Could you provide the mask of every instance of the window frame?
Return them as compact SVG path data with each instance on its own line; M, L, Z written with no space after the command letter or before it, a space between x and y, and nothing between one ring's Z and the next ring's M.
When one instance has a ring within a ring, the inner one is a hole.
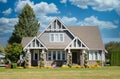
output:
M101 56L101 51L100 53L98 49L97 51L89 51L88 54L89 52L88 56L88 60L92 61L101 60L102 59Z
M64 42L64 33L49 33L49 41L52 42ZM62 38L62 39L61 40L61 38Z
M48 51L48 53L47 53L47 59L48 61L57 61L58 60L58 61L60 60L63 61L66 60L66 52L65 51ZM49 53L51 53L51 56L49 56ZM58 55L60 58L58 59ZM54 58L54 55L55 55L55 58ZM63 58L62 56L64 56ZM51 58L49 59L49 57ZM63 54L65 54L63 55ZM64 58L64 59L63 59Z

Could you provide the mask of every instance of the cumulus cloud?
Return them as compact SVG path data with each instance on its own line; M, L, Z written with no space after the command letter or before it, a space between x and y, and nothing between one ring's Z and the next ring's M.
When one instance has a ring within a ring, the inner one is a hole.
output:
M62 20L65 24L66 25L72 26L73 25L77 25L78 23L77 22L77 18L75 17L68 17L64 16L61 18Z
M5 14L3 15L7 15L11 14L12 10L13 9L9 8L1 13Z
M116 10L117 13L120 14L119 11L120 13L120 6L119 8L120 2L120 0L69 0L71 3L72 4L78 7L83 9L87 9L89 5L90 7L91 5L92 9L99 11L107 11Z
M53 3L47 4L49 3L43 2L41 2L32 6L34 10L37 15L43 14L44 15L52 13L59 13L59 12L56 5Z
M66 3L68 1L66 0L61 0L60 3Z
M86 18L82 21L78 23L82 26L99 26L101 28L111 29L112 28L117 28L117 25L116 25L109 21L104 21L100 20L96 17L95 16L91 16Z
M93 16L87 17L85 18L81 21L80 21L75 17L71 17L63 16L62 18L61 16L61 21L67 26L97 26L101 28L102 29L113 29L119 27L117 25L109 21L103 21L98 19L97 17ZM42 29L46 27L52 20L52 19L56 17L46 16L41 16L41 18L39 18L40 23L43 23L41 25L43 26L41 27ZM43 17L44 19L45 20L42 19Z
M34 4L34 2L29 0L19 0L19 1L15 3L15 12L20 12L26 4L27 3L31 6L35 5Z
M4 33L12 32L14 28L13 26L17 23L18 19L19 18L6 18L2 17L1 19L0 17L0 35Z
M44 15L54 13L59 13L57 6L53 3L48 4L47 2L42 2L35 4L33 3L35 2L28 0L23 0L25 1L22 0L18 0L20 1L16 2L15 6L16 5L15 11L18 12L20 12L22 9L26 4L27 3L32 7L35 12L35 14L40 15Z
M7 0L0 0L0 2L7 3Z

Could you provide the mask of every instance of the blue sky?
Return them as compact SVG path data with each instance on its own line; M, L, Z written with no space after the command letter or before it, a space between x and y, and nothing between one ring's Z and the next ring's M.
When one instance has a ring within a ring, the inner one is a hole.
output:
M106 43L110 41L120 41L120 4L120 0L0 0L0 44L4 46L7 44L7 41L9 38L14 29L14 25L18 22L18 13L19 15L22 9L25 5L27 3L32 7L34 11L38 21L41 23L40 30L43 30L50 22L53 18L57 16L62 19L63 23L67 26L98 26L100 30L101 35L104 43Z

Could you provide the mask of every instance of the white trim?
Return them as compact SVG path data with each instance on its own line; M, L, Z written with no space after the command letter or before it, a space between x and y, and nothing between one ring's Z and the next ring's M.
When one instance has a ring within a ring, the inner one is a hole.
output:
M43 48L47 49L47 47L35 36L23 49L23 50L28 49L35 49L33 48L38 49L38 48L41 49L45 49ZM30 44L30 42L31 44L33 40L36 40L34 39L38 40L41 45L43 45L43 47L28 47Z
M49 33L49 42L59 42L64 42L64 37L65 39L64 34L65 33L53 33ZM62 37L60 35L62 34L63 38L63 40L61 41L60 37ZM55 40L52 41L51 39L51 35L53 35L53 39ZM58 36L57 40L58 39L57 41L55 35L57 34Z
M63 60L66 60L66 52L64 51L60 51L52 50L52 51L48 51L47 55L46 59L47 57L47 62L48 61L61 60L62 62L63 58L63 56L62 58L64 52L64 57L65 59ZM57 58L53 60L53 52L54 52L56 57L54 58ZM49 53L51 52L51 57L50 55L51 59L50 57L51 60L48 59L49 57ZM58 59L58 54L60 54L60 59Z
M57 20L61 23L61 27L62 25L66 28L62 30L66 30L65 29L69 32L70 32L70 33L74 38L75 36L64 24L58 17L55 17L45 29L38 35L38 39L46 30L47 32L48 27L56 20ZM61 30L63 29L58 29Z
M65 50L69 48L72 49L88 49L89 51L89 49L86 44L81 41L78 37L76 37L66 46ZM73 47L73 44L70 48L69 46L76 40L78 39L81 43L81 47ZM83 45L86 47L82 47L82 43Z

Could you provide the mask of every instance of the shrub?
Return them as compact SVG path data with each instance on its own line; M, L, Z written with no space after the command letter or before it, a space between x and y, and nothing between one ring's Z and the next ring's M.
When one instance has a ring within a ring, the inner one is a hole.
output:
M71 67L73 68L82 68L82 67L78 65L74 65L74 66Z
M11 68L17 68L17 63L12 63L11 66Z
M62 68L70 68L70 67L66 65L62 65Z
M96 61L99 66L103 65L101 64L103 63L99 60Z
M88 68L96 68L101 67L97 64L92 64L94 65L89 65Z
M51 67L52 66L47 66L44 68L50 69Z

